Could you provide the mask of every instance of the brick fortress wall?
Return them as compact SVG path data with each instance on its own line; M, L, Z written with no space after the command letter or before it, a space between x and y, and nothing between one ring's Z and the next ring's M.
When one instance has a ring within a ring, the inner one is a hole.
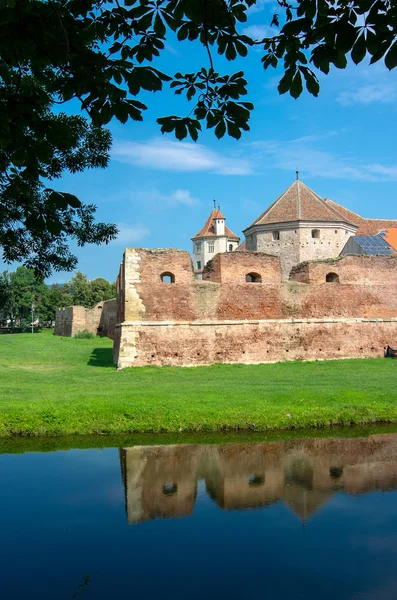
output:
M217 254L203 272L203 281L194 281L190 254L177 250L126 249L118 280L118 321L115 334L114 357L118 367L150 364L190 365L220 362L253 363L303 359L381 356L387 344L397 346L397 257L348 256L338 260L304 264L294 270L289 282L281 282L279 258L258 252L246 252ZM260 275L262 283L246 283L245 276L248 272ZM339 283L325 283L326 275L331 272L339 276ZM174 283L165 283L160 276L165 273L171 274Z
M73 306L56 310L56 319L54 333L56 335L66 337L73 337L78 331L87 330L97 335L98 334L113 339L117 320L116 316L117 304L116 298L110 300L97 303L92 309L87 309L82 306Z

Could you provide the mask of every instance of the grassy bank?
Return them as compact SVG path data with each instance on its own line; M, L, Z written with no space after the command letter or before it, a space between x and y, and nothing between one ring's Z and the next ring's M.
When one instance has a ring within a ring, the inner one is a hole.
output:
M214 431L229 429L266 430L386 422L397 422L397 360L371 359L247 366L239 365L220 365L194 368L148 367L116 371L112 363L112 342L106 338L83 340L55 337L50 330L37 334L4 335L0 337L0 436L23 435L64 435L98 433Z

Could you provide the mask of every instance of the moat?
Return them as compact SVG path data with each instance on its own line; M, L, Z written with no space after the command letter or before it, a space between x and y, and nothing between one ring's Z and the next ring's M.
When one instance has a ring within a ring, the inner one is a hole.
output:
M15 454L5 444L0 459L1 598L8 599L71 599L76 591L77 597L103 600L111 598L216 599L337 599L361 600L397 598L397 434L381 430L357 437L308 438L270 441L208 443L133 445L114 448L73 449L43 452L29 442Z

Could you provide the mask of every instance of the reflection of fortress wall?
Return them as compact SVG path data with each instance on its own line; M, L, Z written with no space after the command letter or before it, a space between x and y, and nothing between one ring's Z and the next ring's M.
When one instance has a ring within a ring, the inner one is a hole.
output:
M166 446L162 447L143 447L129 448L121 450L122 460L125 465L122 469L125 474L126 507L129 523L159 518L176 517L190 514L193 510L196 494L196 476L198 453L194 451L194 447L188 447L188 452L184 446Z
M210 454L212 460L208 461L209 468L206 475L206 481L207 491L220 507L227 509L234 509L256 507L274 502L282 498L284 485L282 472L279 467L283 449L282 444L276 443L265 444L229 445L212 447Z
M341 490L353 494L379 490L397 489L397 435L378 435L357 439L315 439L266 443L201 446L195 445L175 446L137 447L120 450L120 458L126 494L126 506L128 521L132 523L162 517L176 517L190 514L193 510L196 494L196 483L199 478L205 479L208 493L222 509L238 509L265 506L278 501L284 501L296 515L305 520L327 501L335 491Z

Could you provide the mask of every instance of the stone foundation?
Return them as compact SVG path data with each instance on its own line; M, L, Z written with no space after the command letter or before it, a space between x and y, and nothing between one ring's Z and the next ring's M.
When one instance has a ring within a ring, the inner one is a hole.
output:
M266 363L290 360L304 360L375 357L383 356L385 347L389 344L397 345L397 318L392 319L323 319L240 321L184 322L140 322L124 323L116 327L115 350L115 358L118 368L148 365L178 365L182 366L205 365L216 363L243 363L247 364Z

